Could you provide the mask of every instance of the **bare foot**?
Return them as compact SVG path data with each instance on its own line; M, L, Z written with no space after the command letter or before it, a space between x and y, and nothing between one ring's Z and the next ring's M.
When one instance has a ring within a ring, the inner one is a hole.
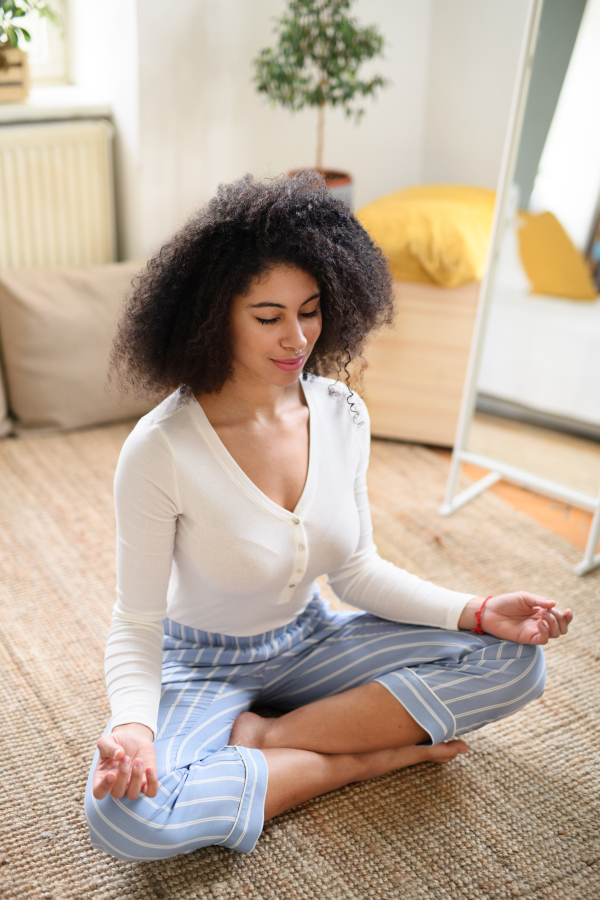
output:
M250 748L259 749L264 749L266 731L269 725L272 720L264 718L252 712L247 711L241 713L236 719L233 726L228 743L232 746L238 745Z
M459 754L468 753L468 745L463 740L454 740L431 746L411 745L402 747L362 753L350 754L353 758L361 763L359 767L362 776L359 780L366 780L394 770L411 766L427 761L443 764L451 761ZM242 713L236 718L229 739L230 747L238 744L245 747L260 749L267 749L267 731L274 720L265 718L248 711Z
M430 761L442 764L451 761L459 754L468 753L468 745L463 740L453 740L448 742L430 746L413 745L404 747L361 754L364 760L365 770L364 777L360 780L366 780L398 769L412 766L425 761Z
M461 739L454 739L449 741L440 743L429 747L418 747L415 749L427 750L428 754L425 759L428 761L436 762L442 764L446 763L452 760L459 754L466 754L469 748L465 741Z

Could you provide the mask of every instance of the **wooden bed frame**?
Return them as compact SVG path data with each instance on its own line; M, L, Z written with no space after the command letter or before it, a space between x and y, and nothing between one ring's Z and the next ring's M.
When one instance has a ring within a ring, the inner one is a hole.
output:
M373 436L451 447L454 441L475 319L480 283L476 282L454 289L449 289L417 283L395 282L395 324L375 333L365 351L366 364L363 371L364 397L369 409Z

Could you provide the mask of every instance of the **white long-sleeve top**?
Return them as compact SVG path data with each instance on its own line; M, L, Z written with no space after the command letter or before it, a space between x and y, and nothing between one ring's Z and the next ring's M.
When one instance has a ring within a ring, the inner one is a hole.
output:
M310 376L301 383L309 409L309 463L306 484L293 513L275 504L253 484L227 451L197 401L174 394L140 420L124 444L115 478L118 543L117 558L117 597L106 649L106 677L114 725L138 721L155 731L161 683L163 620L166 616L186 626L214 633L242 636L258 635L288 624L304 610L315 593L315 578L325 573L336 595L343 601L392 621L456 629L461 610L473 595L447 590L410 574L379 557L373 542L366 483L370 441L368 415L364 404L356 394L350 409L347 389L324 378Z

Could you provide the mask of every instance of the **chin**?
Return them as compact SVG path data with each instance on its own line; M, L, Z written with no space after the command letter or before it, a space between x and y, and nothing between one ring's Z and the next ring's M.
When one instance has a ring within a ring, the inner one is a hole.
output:
M280 386L287 386L298 381L302 375L303 369L289 372L282 371L278 371L268 379L272 384Z

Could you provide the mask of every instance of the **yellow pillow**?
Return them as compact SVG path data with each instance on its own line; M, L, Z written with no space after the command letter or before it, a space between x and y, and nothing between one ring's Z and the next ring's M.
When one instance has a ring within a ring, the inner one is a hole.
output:
M525 272L532 285L531 293L559 296L577 300L595 300L599 294L594 284L589 267L585 259L575 246L556 217L550 211L537 215L521 213L523 224L519 231L520 254Z
M363 226L388 258L394 277L400 280L424 282L451 288L482 278L486 264L495 200L495 191L475 187L456 185L421 185L404 189L382 197L360 209L356 214Z

